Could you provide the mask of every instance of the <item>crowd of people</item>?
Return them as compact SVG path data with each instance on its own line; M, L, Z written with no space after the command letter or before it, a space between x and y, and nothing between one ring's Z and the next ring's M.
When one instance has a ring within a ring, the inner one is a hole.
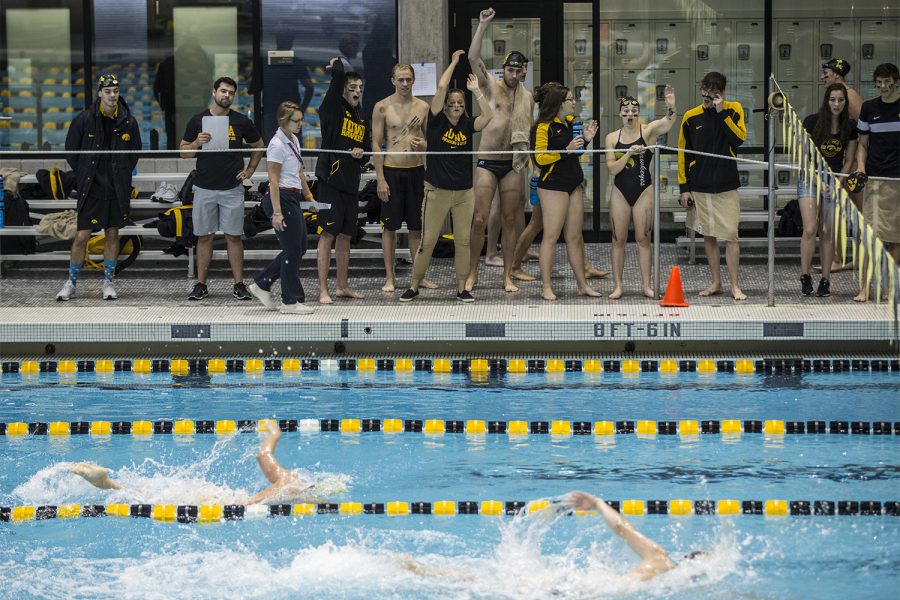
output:
M483 10L469 50L454 52L430 105L412 95L416 72L410 64L396 64L390 77L395 93L375 103L370 124L361 114L364 80L337 57L330 62L331 82L320 107L322 151L317 157L315 198L304 176L304 162L298 137L305 109L293 101L282 101L275 112L278 128L266 147L254 123L231 107L238 84L226 76L214 81L210 108L190 119L180 145L183 158L197 156L192 217L197 241L197 281L188 298L199 302L209 295L207 281L214 233L224 232L234 282L232 295L239 300L258 299L266 309L295 314L311 314L299 276L299 263L308 246L301 202L319 203L317 264L320 305L334 302L328 281L333 247L336 261L335 298L363 298L349 283L350 245L357 226L358 196L363 167L373 161L381 212L385 294L398 291L395 263L397 233L405 223L414 266L409 284L399 297L400 303L417 299L420 287L438 287L425 277L448 214L452 217L457 300L473 303L492 203L499 207L504 290L517 293L518 282L536 279L520 268L534 238L543 229L539 258L542 297L549 302L558 298L552 287L553 263L560 234L581 296L601 296L587 280L608 275L588 263L583 239L584 175L579 156L599 135L596 121L576 122L574 91L556 82L545 83L532 92L524 86L529 60L518 50L506 54L500 78L491 75L480 55L482 40L496 12ZM821 108L802 123L834 173L853 173L850 197L896 261L900 258L900 76L896 64L880 64L873 73L879 96L865 102L844 80L851 64L836 58L822 65L821 81L826 86ZM739 261L740 181L735 157L747 134L743 106L726 98L727 78L719 72L707 72L700 84L702 103L683 112L678 138L679 203L687 210L687 226L703 236L711 282L699 295L723 294L719 242L724 241L730 295L738 302L747 299L740 286ZM605 135L606 165L613 179L609 203L613 289L608 298L622 299L626 240L633 224L644 296L655 298L650 281L653 184L651 146L677 123L676 90L664 87L665 115L649 123L641 121L639 100L629 95L618 102L622 128ZM68 277L56 299L74 298L88 238L98 228L105 232L103 299L117 299L113 283L119 249L118 229L129 220L131 176L139 155L78 153L69 159L78 179L78 231L72 246ZM66 150L140 150L140 132L112 74L98 80L98 99L71 123ZM836 193L832 188L816 195L813 181L801 177L797 192L803 220L801 248L801 294L813 294L811 268L817 235L821 244L822 275L815 294L830 296L830 272L847 266L834 263L833 222ZM244 286L242 233L244 199L242 183L252 175L265 154L269 187L262 204L282 251L248 286ZM255 149L246 160L241 152L197 153L212 137L203 127L206 117L228 117L228 149ZM456 68L467 58L472 72L465 84L481 111L476 119L466 113L466 90L448 88ZM274 300L271 286L280 279L281 303ZM530 223L525 227L525 202L533 203ZM854 300L867 301L868 289L861 289ZM478 150L473 152L475 132L481 132ZM842 174L834 185L846 184Z

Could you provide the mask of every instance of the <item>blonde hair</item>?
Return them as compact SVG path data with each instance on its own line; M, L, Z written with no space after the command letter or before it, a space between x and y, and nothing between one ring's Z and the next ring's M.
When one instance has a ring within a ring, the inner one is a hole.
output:
M411 73L414 80L415 78L415 73L414 69L410 64L398 63L392 69L391 77L393 78L396 76L396 72L400 70L409 70Z
M276 119L280 128L286 126L294 112L299 111L302 113L301 107L296 103L292 101L283 101L278 107L276 114Z

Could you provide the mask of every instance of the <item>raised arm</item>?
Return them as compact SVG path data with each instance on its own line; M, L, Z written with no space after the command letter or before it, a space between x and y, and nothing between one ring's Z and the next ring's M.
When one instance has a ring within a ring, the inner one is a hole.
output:
M618 512L601 499L584 492L571 492L565 502L573 509L584 511L596 510L604 520L609 529L622 538L635 553L644 561L650 561L669 556L666 551L660 546L640 533Z
M484 35L490 23L495 16L495 12L493 8L482 10L479 16L479 23L469 48L468 55L472 70L478 79L478 83L487 96L492 97L494 86L493 80L488 72L480 54L481 47Z
M474 127L475 131L482 131L489 123L493 117L493 111L490 103L485 96L485 93L481 91L477 78L474 74L470 74L467 79L467 89L473 93L475 99L479 105L481 113L474 121Z
M452 75L459 63L460 57L466 52L462 50L456 50L452 56L449 65L442 74L437 84L436 92L431 102L430 109L432 115L436 115L443 110Z
M676 110L676 101L674 88L670 85L666 85L665 92L665 102L667 109L666 115L658 119L651 122L648 126L648 131L647 136L648 143L655 143L658 137L667 133L673 127L677 115Z

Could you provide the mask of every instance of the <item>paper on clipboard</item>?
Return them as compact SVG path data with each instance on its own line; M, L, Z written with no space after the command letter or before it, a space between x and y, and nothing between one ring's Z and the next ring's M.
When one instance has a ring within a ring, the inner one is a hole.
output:
M432 96L436 94L437 76L437 69L435 63L427 63L423 62L414 65L415 73L415 80L413 86L412 92L414 96Z
M228 134L229 120L229 116L202 116L201 130L206 133L210 134L211 140L202 146L207 150L223 150L229 148L229 138Z

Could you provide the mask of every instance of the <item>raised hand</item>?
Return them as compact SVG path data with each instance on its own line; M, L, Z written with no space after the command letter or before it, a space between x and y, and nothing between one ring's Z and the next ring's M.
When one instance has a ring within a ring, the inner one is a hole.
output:
M452 54L450 63L458 63L461 57L461 56L465 54L465 50L457 50Z
M480 11L479 20L482 23L486 23L491 21L494 17L496 13L493 7Z
M664 91L666 107L674 109L676 105L675 95L675 91L673 85L667 84Z
M479 90L479 86L477 78L475 75L470 73L467 78L466 85L467 89L473 93Z

